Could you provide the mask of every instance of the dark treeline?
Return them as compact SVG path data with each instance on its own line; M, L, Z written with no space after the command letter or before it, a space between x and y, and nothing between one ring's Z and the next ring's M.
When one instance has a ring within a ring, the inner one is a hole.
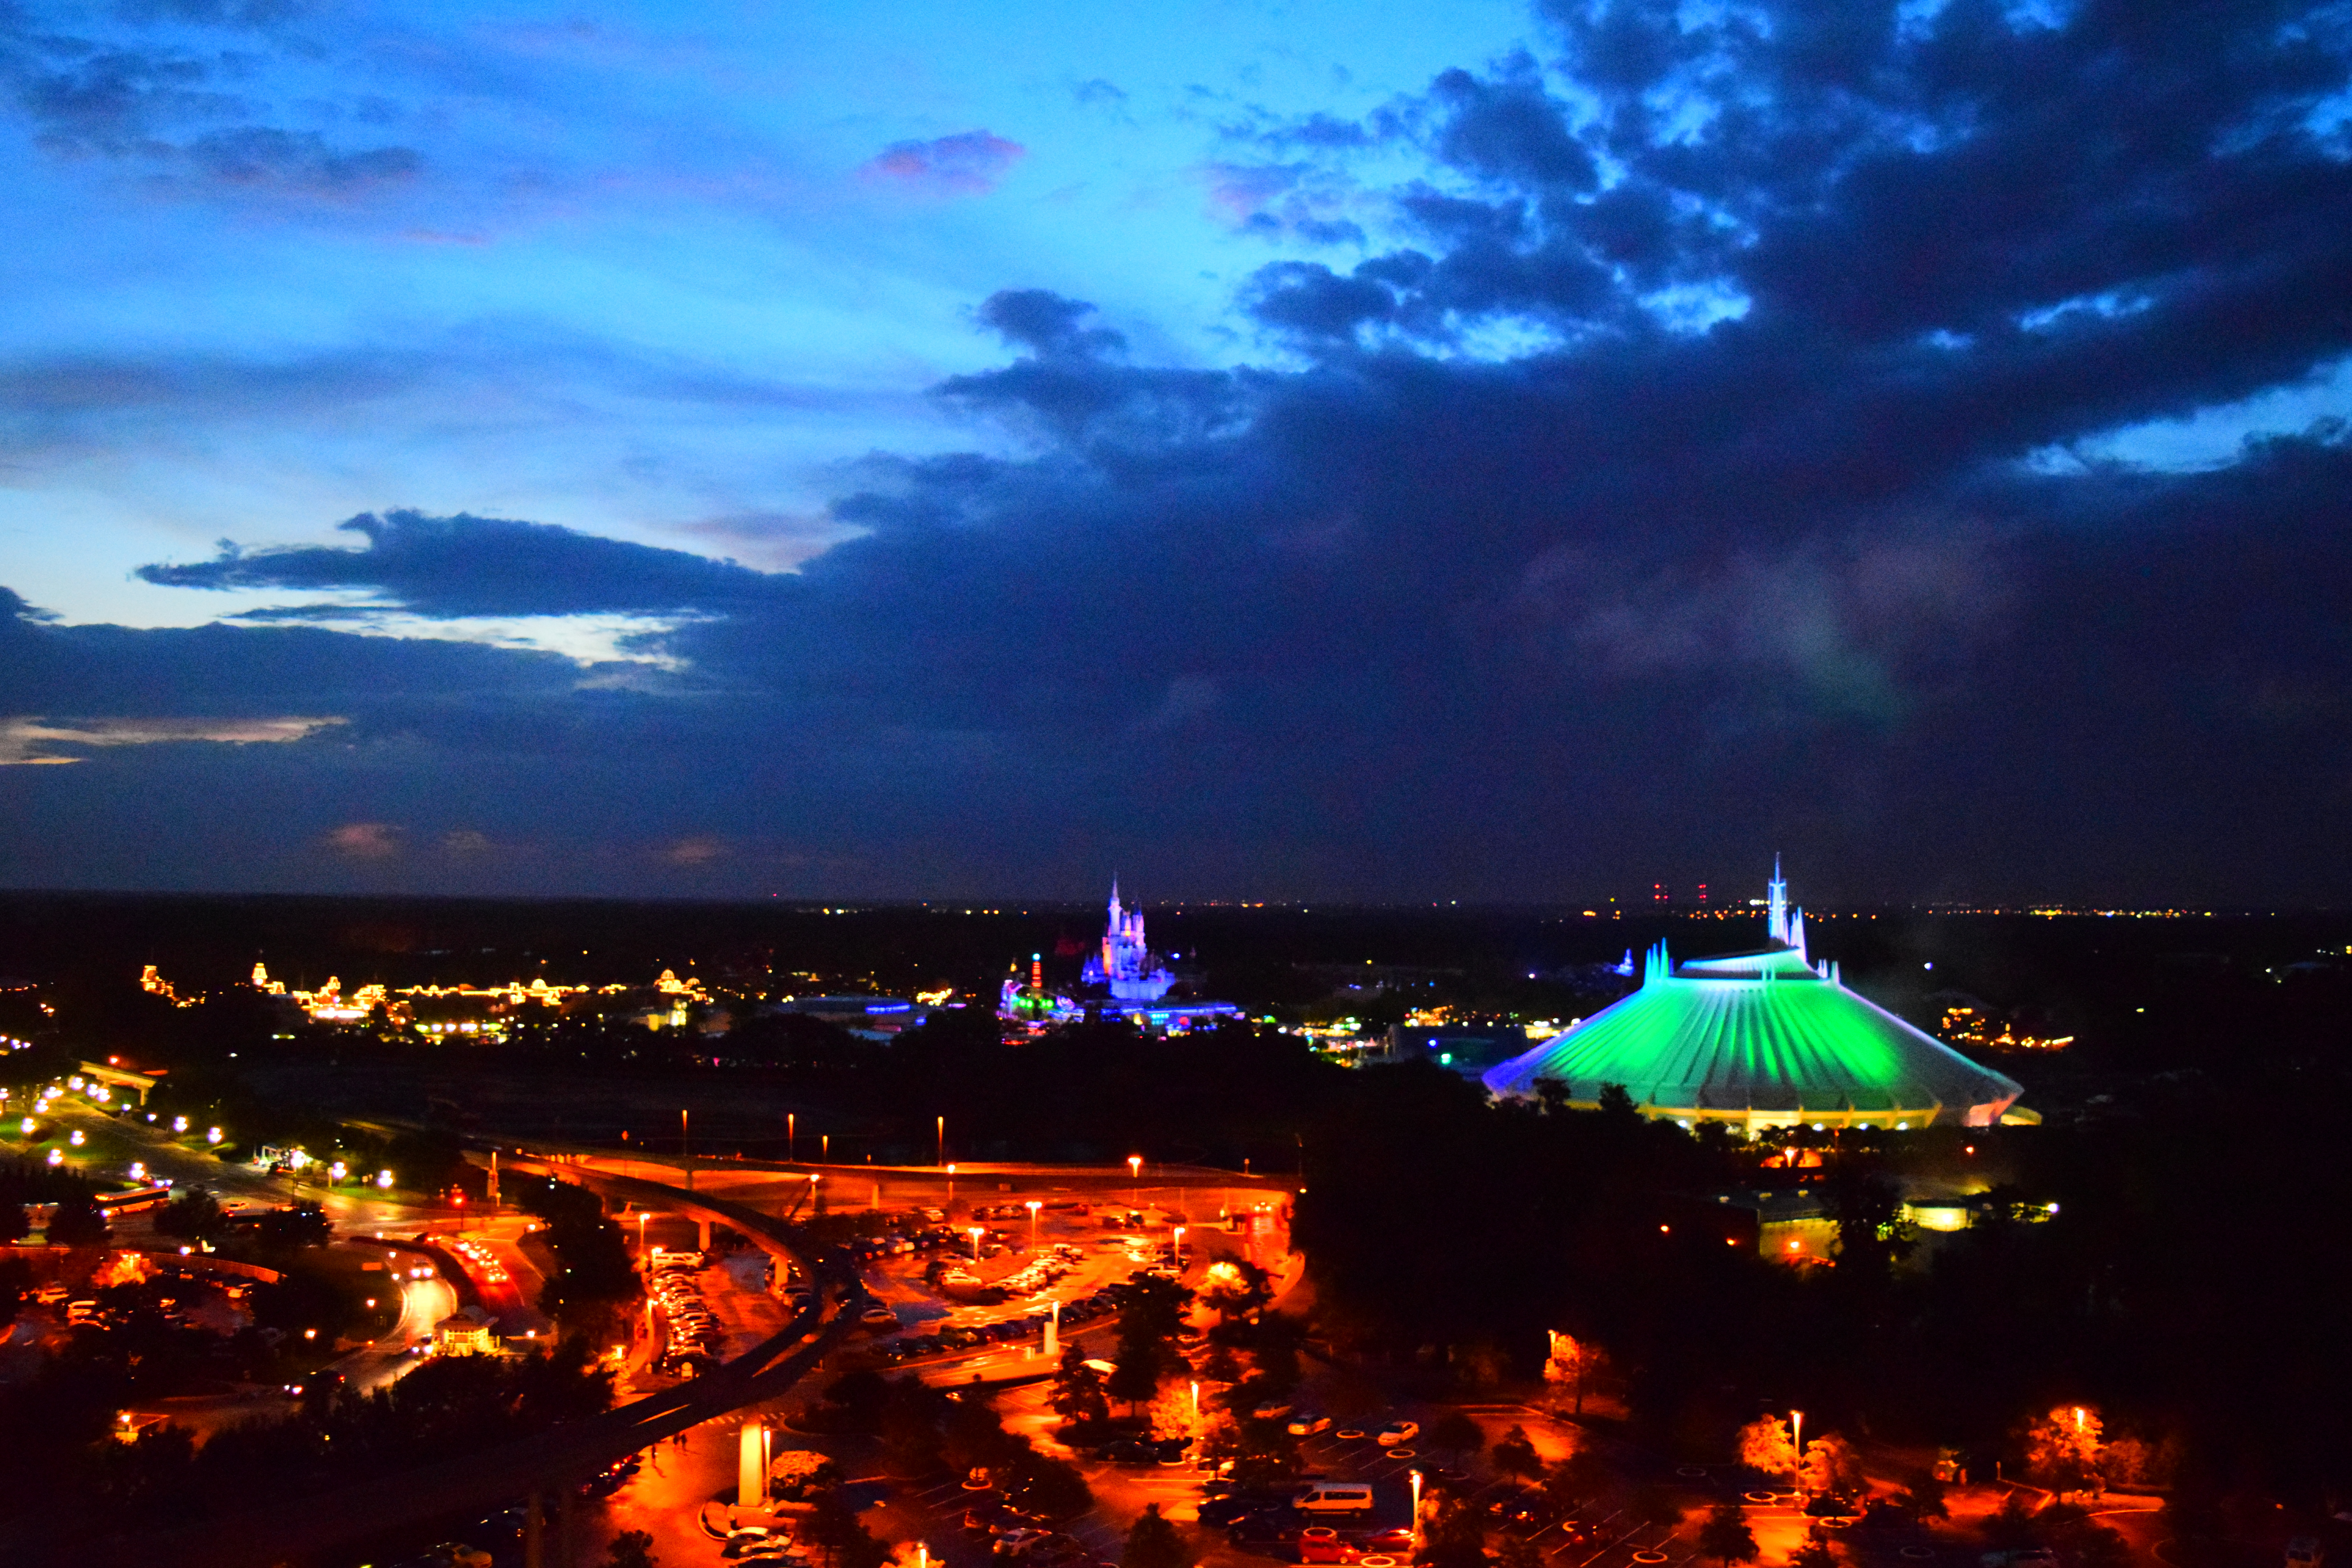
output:
M2352 1171L2331 1151L2352 1113L2352 1090L2339 1071L2292 1070L2189 1080L2129 1116L2083 1126L1820 1139L1841 1247L1833 1268L1790 1268L1728 1245L1696 1197L1718 1187L1766 1180L1748 1148L1620 1113L1485 1105L1475 1089L1437 1071L1402 1068L1356 1074L1334 1118L1313 1135L1297 1235L1323 1289L1324 1325L1343 1346L1408 1358L1433 1346L1465 1368L1540 1363L1547 1328L1565 1330L1605 1350L1638 1427L1664 1447L1717 1462L1731 1457L1733 1429L1765 1410L1803 1407L1819 1422L1891 1440L2011 1453L2026 1419L2063 1403L2100 1406L2111 1429L2179 1457L2179 1479L2191 1497L2251 1492L2314 1503L2352 1483L2352 1355L2327 1309L2352 1241ZM1960 1136L2011 1177L1992 1215L1925 1254L1902 1232L1887 1183L1906 1163L1947 1154Z

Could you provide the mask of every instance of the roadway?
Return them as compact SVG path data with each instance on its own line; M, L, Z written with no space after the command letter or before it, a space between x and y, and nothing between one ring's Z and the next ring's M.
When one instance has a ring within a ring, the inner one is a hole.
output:
M845 1255L807 1253L775 1220L737 1204L628 1177L565 1171L638 1202L734 1227L823 1283L818 1299L784 1329L708 1375L540 1435L420 1468L186 1528L80 1544L71 1552L75 1561L99 1568L169 1562L185 1568L246 1568L249 1563L299 1557L416 1523L499 1508L530 1493L564 1487L659 1442L749 1405L775 1397L792 1387L851 1332L867 1297Z

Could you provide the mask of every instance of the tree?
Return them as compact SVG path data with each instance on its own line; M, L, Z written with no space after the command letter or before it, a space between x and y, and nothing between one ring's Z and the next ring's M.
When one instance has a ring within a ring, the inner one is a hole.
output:
M1740 1504L1727 1501L1712 1507L1697 1535L1698 1554L1714 1559L1727 1567L1735 1563L1752 1563L1759 1556L1759 1550Z
M2062 1496L2091 1488L2103 1479L2098 1463L2101 1455L2103 1426L2098 1413L2084 1405L2055 1407L2029 1426L2026 1435L2028 1472Z
M1485 1446L1484 1433L1475 1421L1465 1413L1457 1409L1448 1411L1432 1422L1425 1434L1425 1441L1433 1447L1459 1457L1476 1451Z
M1809 1532L1808 1539L1790 1554L1790 1568L1838 1568L1839 1559L1832 1544L1821 1531Z
M1803 1467L1804 1485L1810 1491L1844 1497L1859 1495L1868 1484L1859 1456L1851 1444L1832 1432L1807 1443Z
M1543 1490L1560 1507L1573 1507L1587 1501L1608 1485L1612 1472L1591 1444L1580 1441L1577 1449L1551 1466L1544 1475Z
M1789 1422L1780 1416L1768 1415L1741 1427L1738 1435L1739 1460L1743 1465L1767 1475L1789 1474L1793 1479L1797 1471L1797 1455Z
M331 1225L317 1201L302 1200L261 1215L257 1224L257 1243L267 1251L287 1254L306 1247L325 1246L331 1236Z
M1530 1480L1543 1474L1543 1462L1522 1426L1515 1425L1491 1447L1490 1456L1496 1469L1503 1475Z
M104 1244L110 1233L106 1216L87 1192L76 1191L59 1196L45 1228L45 1238L52 1245L74 1246Z
M1485 1546L1486 1533L1482 1511L1468 1500L1442 1489L1425 1502L1421 1552L1416 1561L1434 1568L1487 1568Z
M219 1236L227 1223L217 1201L205 1187L194 1186L184 1190L155 1216L154 1228L163 1235L191 1242L209 1241Z
M605 1568L656 1568L657 1561L651 1549L654 1537L649 1532L641 1531L624 1531L615 1536L608 1549Z
M803 1536L823 1552L825 1568L880 1568L890 1560L889 1550L868 1532L844 1489L836 1486L819 1492L803 1528Z
M1050 1404L1066 1426L1083 1427L1108 1422L1109 1406L1101 1374L1087 1363L1088 1357L1075 1340L1063 1344L1059 1367L1050 1393Z
M30 1220L24 1205L13 1196L0 1196L0 1244L10 1245L23 1241L31 1233Z
M1149 1504L1130 1527L1120 1558L1121 1568L1192 1568L1197 1558L1174 1526L1161 1516L1159 1503Z

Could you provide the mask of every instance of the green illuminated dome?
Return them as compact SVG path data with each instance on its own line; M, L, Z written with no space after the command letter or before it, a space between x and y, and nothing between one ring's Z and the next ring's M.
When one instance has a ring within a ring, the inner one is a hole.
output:
M1497 1096L1534 1097L1538 1079L1562 1082L1571 1105L1592 1106L1605 1084L1622 1084L1644 1114L1685 1121L1721 1120L1753 1130L1804 1124L1885 1127L1996 1123L2022 1090L2019 1083L1982 1067L1842 985L1834 963L1814 968L1806 959L1801 913L1788 909L1776 868L1770 920L1775 945L1759 952L1671 964L1663 942L1647 955L1642 987L1570 1030L1487 1072L1482 1081Z

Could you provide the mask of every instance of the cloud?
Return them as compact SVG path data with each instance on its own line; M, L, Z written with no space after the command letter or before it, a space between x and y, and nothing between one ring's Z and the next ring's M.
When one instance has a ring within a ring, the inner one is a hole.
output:
M1092 358L1123 350L1127 343L1122 334L1107 328L1079 325L1096 310L1090 303L1066 299L1045 289L1000 290L978 307L978 319L1014 348L1025 348L1044 358Z
M37 145L59 157L141 161L167 182L348 198L373 187L414 179L424 164L418 151L398 145L338 149L320 132L267 123L268 108L247 99L250 58L232 51L206 53L140 37L101 43L42 29L19 14L0 15L0 81L6 82L17 111L33 123ZM240 28L267 26L295 14L290 5L139 5L121 13L131 24L187 24Z
M995 189L1027 152L1022 145L981 129L925 141L904 141L892 143L863 167L866 174L935 195L982 195Z
M748 603L776 592L781 580L730 562L580 533L561 526L471 516L431 517L406 510L362 514L337 525L366 541L360 550L311 546L246 551L225 540L215 559L197 563L142 565L137 575L160 585L210 589L358 590L373 595L370 602L428 617L711 611ZM366 613L368 606L331 605L273 613L326 619Z
M347 722L341 718L277 718L219 720L176 718L116 718L69 720L19 718L0 719L0 766L70 763L84 761L81 750L194 742L210 742L242 745L280 743L301 740L323 729Z
M660 858L671 866L691 868L705 867L721 858L727 851L724 841L713 836L691 836L669 843L660 850Z
M1778 843L1826 896L2066 896L2273 904L2339 899L2352 859L2336 829L2352 796L2352 673L2343 647L2352 443L2316 404L2181 472L2137 468L2111 434L2241 408L2352 355L2352 163L2307 123L2352 64L2343 40L2287 7L2200 12L2160 28L2091 5L2046 28L1958 4L1924 16L1784 3L1713 11L1660 2L1548 11L1543 48L1435 79L1373 118L1297 132L1278 155L1348 197L1373 253L1343 265L1284 256L1236 292L1236 321L1271 351L1264 363L1150 363L1079 299L1016 286L975 306L1005 359L936 389L989 449L863 458L821 521L837 531L791 576L518 520L370 513L347 548L230 548L149 582L335 596L455 625L465 616L655 616L666 669L596 670L528 651L341 635L341 621L167 633L60 626L0 600L0 673L20 711L308 712L349 714L336 747L132 747L104 769L23 769L8 776L22 842L66 845L12 878L205 877L209 866L291 864L211 823L208 852L78 845L75 826L151 797L266 801L277 838L310 847L341 826L398 822L417 844L466 830L539 854L395 856L365 877L540 889L773 891L779 878L838 897L1084 888L1112 860L1170 894L1548 899L1754 865ZM798 862L745 846L824 843Z
M355 860L368 861L386 859L399 853L401 829L394 826L379 822L353 822L336 826L324 837L324 844L335 854Z

